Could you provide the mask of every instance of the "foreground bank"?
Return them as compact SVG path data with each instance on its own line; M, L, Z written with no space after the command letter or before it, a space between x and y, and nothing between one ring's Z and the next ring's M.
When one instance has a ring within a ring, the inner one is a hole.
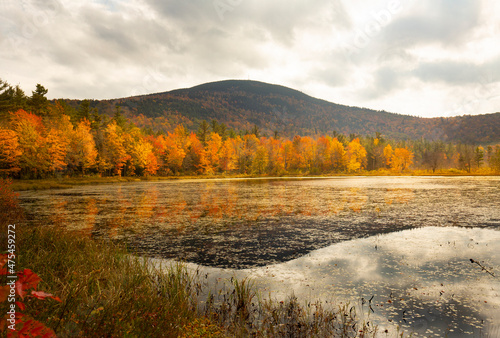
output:
M17 179L12 181L12 188L16 191L54 189L59 189L70 188L75 186L131 182L197 179L212 179L235 178L270 178L274 175L231 174L215 174L213 175L193 175L171 176L120 176L102 177L96 176L74 177L65 177L38 179ZM387 170L365 171L358 173L335 173L319 175L314 175L306 173L282 175L278 177L283 178L306 177L304 178L323 177L352 176L498 176L500 173L490 170L485 170L469 173L463 170L449 169L436 171L428 170L418 170L401 173Z
M257 292L248 281L227 281L226 297L224 302L208 302L201 307L196 295L208 292L200 281L181 264L159 270L139 259L133 258L123 246L109 243L100 243L52 228L45 227L29 228L18 226L18 270L30 269L42 279L37 288L58 298L60 302L49 299L24 299L26 308L23 313L44 324L59 336L124 336L137 337L182 336L191 337L248 336L286 336L290 334L301 336L373 336L376 330L358 322L354 309L345 307L331 312L321 308L304 308L292 297L286 301L277 303L258 301Z
M229 280L221 302L207 302L201 306L197 295L210 293L196 275L188 272L182 264L176 264L159 270L141 259L135 258L124 245L97 241L48 226L27 226L14 195L8 186L3 186L0 204L2 215L2 247L7 248L7 224L15 224L15 269L24 282L22 289L16 296L17 304L16 308L18 323L15 329L34 334L34 329L60 336L83 336L87 337L108 336L149 337L171 336L196 337L255 336L286 336L292 334L299 336L375 336L376 329L359 322L353 308L344 307L331 311L319 307L304 308L292 296L285 302L260 301L257 292L248 280ZM1 298L2 313L7 313L9 305L8 298ZM7 274L1 274L2 287L7 286ZM3 317L2 328L5 333L8 318Z

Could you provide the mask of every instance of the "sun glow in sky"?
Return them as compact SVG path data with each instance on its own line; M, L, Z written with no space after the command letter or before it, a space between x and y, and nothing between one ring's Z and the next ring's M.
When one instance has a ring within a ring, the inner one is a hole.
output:
M55 0L0 0L0 78L14 85L19 84L29 95L38 82L49 89L48 98L88 98L103 99L166 91L226 79L249 79L283 85L332 102L427 117L500 112L500 3L490 0L318 0L308 1L282 0L192 0L188 1L124 0L65 1Z

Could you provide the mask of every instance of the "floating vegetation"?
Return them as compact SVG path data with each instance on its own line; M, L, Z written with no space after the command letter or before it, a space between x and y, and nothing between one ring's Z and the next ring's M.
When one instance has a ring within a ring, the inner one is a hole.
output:
M270 329L287 333L287 324L280 321L290 303L296 302L309 318L314 318L311 307L322 313L337 311L331 305L353 304L357 319L378 327L380 332L459 336L472 332L479 335L494 331L500 309L498 272L500 268L499 246L500 212L498 205L500 194L500 177L347 177L326 179L267 179L124 183L120 185L77 187L71 189L21 193L21 201L34 223L54 224L89 237L124 242L135 252L154 258L179 260L192 263L210 276L210 283L234 277L242 284L227 283L226 289L236 292L225 296L234 308L216 321L231 321L236 314L245 320L252 318L250 330L258 330L264 322L274 323ZM266 302L278 299L275 319L266 321L258 315ZM236 295L251 296L247 288L249 281L250 277L258 293L252 296L251 306L243 308ZM214 300L206 299L206 306L218 304L214 294ZM296 320L303 327L313 325Z

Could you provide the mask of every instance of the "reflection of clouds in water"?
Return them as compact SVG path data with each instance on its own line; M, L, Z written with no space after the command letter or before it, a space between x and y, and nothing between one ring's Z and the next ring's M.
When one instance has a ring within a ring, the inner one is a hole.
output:
M451 336L474 332L480 328L486 330L495 323L500 322L500 282L468 261L472 257L483 262L495 272L500 274L500 232L496 230L430 227L399 232L375 237L344 242L314 251L303 257L285 263L259 268L235 271L208 268L212 274L227 276L234 274L240 278L248 276L256 280L258 286L277 299L283 299L292 292L303 300L326 300L349 301L360 306L359 301L362 297L366 300L374 294L373 305L375 312L369 317L383 328L392 326L388 319L418 333L447 333ZM365 304L365 313L370 312ZM470 242L474 243L473 247L469 246Z
M457 326L456 321L467 323L486 318L499 321L499 282L468 260L472 257L500 276L500 231L490 230L500 228L500 211L498 205L499 178L357 177L327 179L285 180L231 180L163 182L83 187L69 189L21 193L22 204L38 223L44 216L71 230L91 230L92 235L113 239L126 239L131 244L162 257L180 257L204 264L245 267L282 261L289 262L244 270L202 268L217 276L256 277L261 288L276 298L293 293L302 298L359 302L362 297L367 300L374 294L372 319L377 318L385 325L389 317L412 328ZM491 228L486 230L445 227L453 224ZM376 234L423 226L430 227L381 235ZM361 309L368 313L366 304ZM288 260L308 253L298 259ZM463 320L459 316L471 316Z
M476 229L465 229L430 227L425 229L416 229L394 234L394 240L385 242L383 248L395 254L405 257L408 263L422 265L431 262L443 262L450 261L458 257L464 257L473 258L477 255L483 256L486 251L493 261L500 262L499 251L494 249L500 240L500 232L496 230L491 230L487 229L479 231Z
M500 180L496 178L376 177L342 177L325 179L297 179L203 180L131 183L119 185L76 187L72 189L22 193L22 203L39 223L43 217L70 230L78 230L93 236L115 240L124 239L146 253L165 258L181 258L206 265L244 268L287 261L338 242L406 229L425 226L437 226L500 227L500 212L496 200ZM419 255L435 255L439 247L432 248L427 251L422 247ZM368 274L373 263L369 261L360 272ZM345 264L362 263L347 260ZM407 263L412 264L410 256Z

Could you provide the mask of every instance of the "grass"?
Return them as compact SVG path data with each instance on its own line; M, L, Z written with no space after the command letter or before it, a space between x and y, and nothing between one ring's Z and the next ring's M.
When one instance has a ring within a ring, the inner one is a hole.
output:
M205 175L191 176L187 175L185 176L175 176L161 177L157 176L131 177L117 177L119 176L107 177L90 176L82 177L70 177L50 178L30 180L22 179L13 180L12 187L15 191L35 190L54 189L59 189L70 188L74 186L103 184L120 183L130 182L151 181L173 180L186 179L199 179L222 178L250 178L255 176L247 175Z
M199 316L197 309L196 290L197 286L182 265L175 265L164 271L158 271L144 261L129 254L123 246L110 243L100 243L49 227L18 227L17 234L18 269L30 268L43 279L38 288L62 298L62 303L49 300L40 301L31 299L26 302L27 314L44 323L55 331L58 336L85 337L111 337L118 336L127 337L195 336L202 331L210 336L225 336L223 328L209 321L207 317Z
M150 181L178 180L193 179L209 179L232 178L244 178L275 177L272 175L230 174L216 174L212 175L193 175L171 176L163 177L159 176L131 177L120 177L116 176L110 177L89 176L81 177L71 177L49 178L32 180L18 179L13 181L12 188L16 191L71 188L75 186L84 185L105 184L131 182ZM415 170L401 173L383 169L353 173L330 173L315 175L308 173L290 173L279 177L324 177L349 176L498 176L499 173L487 168L482 168L471 173L463 170L453 169L441 169L434 172L431 170Z
M145 260L133 256L121 245L94 241L53 227L30 227L22 226L17 228L18 242L18 269L30 268L42 278L39 289L54 294L62 299L61 303L51 300L28 300L26 313L54 330L58 336L67 337L239 337L251 336L260 337L358 336L362 337L375 336L376 329L359 323L353 309L345 307L327 311L318 303L308 307L300 305L294 296L285 301L260 300L250 280L232 280L224 286L224 292L212 292L180 263L160 269L154 267ZM215 295L201 307L198 297L202 293Z
M24 222L23 213L17 204L16 195L9 186L9 182L0 179L0 215L1 225L0 244L6 249L6 229L8 224L16 223L16 271L30 269L42 279L37 288L60 298L61 302L50 299L40 300L28 297L24 301L26 308L23 313L46 325L60 337L308 337L375 337L377 329L362 323L356 315L354 308L347 306L325 309L321 303L301 305L292 294L286 301L264 300L249 279L238 280L232 279L219 290L212 290L210 285L205 285L197 273L190 273L181 262L164 268L156 267L144 259L136 257L121 244L98 241L51 226L29 226ZM6 314L8 302L0 302L0 311ZM1 286L6 284L7 275L0 275ZM200 296L206 297L207 301L200 302Z

